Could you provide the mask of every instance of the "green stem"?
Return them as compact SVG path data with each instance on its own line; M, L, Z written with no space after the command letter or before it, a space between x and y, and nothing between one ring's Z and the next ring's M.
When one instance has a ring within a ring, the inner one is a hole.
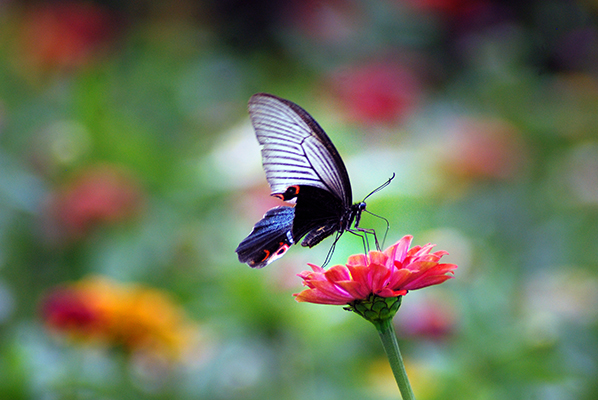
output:
M415 398L408 379L401 354L399 348L392 320L392 318L388 318L374 323L382 341L383 345L396 381L398 385L403 400L415 400Z

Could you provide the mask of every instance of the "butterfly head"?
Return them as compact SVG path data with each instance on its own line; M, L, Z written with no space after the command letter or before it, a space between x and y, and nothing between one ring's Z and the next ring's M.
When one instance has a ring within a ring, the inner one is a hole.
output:
M355 205L356 211L359 213L364 212L362 211L366 210L366 203L363 201L356 204Z
M366 203L362 201L361 202L353 204L345 215L342 221L341 220L341 225L344 230L350 230L353 225L357 228L359 224L362 212L366 210Z

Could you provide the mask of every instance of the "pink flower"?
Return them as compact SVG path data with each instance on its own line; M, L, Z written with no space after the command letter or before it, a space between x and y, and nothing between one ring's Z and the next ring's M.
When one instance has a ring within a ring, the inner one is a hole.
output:
M337 265L327 270L311 264L312 271L304 271L298 275L303 279L303 284L309 288L295 295L297 301L321 304L344 305L359 300L366 300L372 295L385 298L403 296L410 290L414 290L433 285L439 284L450 278L456 265L439 263L440 258L448 253L444 251L430 252L435 245L416 246L409 249L413 236L407 235L384 251L371 251L368 256L361 254L350 256L346 266Z

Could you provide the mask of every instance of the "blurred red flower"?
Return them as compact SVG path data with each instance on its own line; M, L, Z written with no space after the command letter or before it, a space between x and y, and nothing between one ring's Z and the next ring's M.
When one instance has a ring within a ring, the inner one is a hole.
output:
M343 107L349 119L358 122L371 124L382 123L392 123L397 122L409 115L416 107L421 90L418 80L414 73L405 67L393 62L377 62L360 66L343 67L332 75L332 92Z
M368 256L361 254L350 256L346 266L336 265L327 270L311 264L312 271L304 271L298 275L303 279L303 284L309 288L295 295L297 301L321 304L344 305L355 301L368 299L372 294L381 297L396 297L404 295L410 290L414 290L441 283L452 277L453 270L458 267L453 264L439 264L441 257L449 253L445 251L430 252L435 245L416 246L409 249L413 236L407 235L384 251L371 251Z
M82 172L65 187L50 196L47 206L51 225L58 230L57 235L75 238L84 235L92 228L102 223L112 223L124 220L136 213L142 205L142 193L137 181L133 177L121 170L111 166L96 166Z
M31 67L45 69L70 69L79 67L88 63L112 38L117 29L116 18L109 11L97 4L89 2L63 2L59 1L33 5L25 15L21 27L19 47L26 68Z
M41 312L44 320L47 325L53 329L63 331L76 332L82 336L96 335L98 332L98 327L104 324L100 322L102 318L98 310L93 307L79 291L71 287L64 286L56 289L49 294L43 301Z
M407 3L420 10L430 12L437 12L450 17L458 16L464 14L473 9L474 10L481 5L489 4L489 0L407 0Z

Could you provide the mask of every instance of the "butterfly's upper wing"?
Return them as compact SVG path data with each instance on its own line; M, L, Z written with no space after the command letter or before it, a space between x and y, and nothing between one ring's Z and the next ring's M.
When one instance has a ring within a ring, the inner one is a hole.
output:
M254 227L252 231L239 245L236 250L240 262L245 263L254 268L262 268L283 255L294 242L292 232L293 221L295 216L295 207L282 206L270 209L258 223Z
M304 109L292 102L269 94L260 93L253 96L249 102L249 113L258 141L262 147L262 160L267 179L274 194L283 193L289 187L295 185L303 185L315 187L328 191L341 200L343 206L348 207L352 202L352 195L350 183L346 168L338 152L322 128Z

